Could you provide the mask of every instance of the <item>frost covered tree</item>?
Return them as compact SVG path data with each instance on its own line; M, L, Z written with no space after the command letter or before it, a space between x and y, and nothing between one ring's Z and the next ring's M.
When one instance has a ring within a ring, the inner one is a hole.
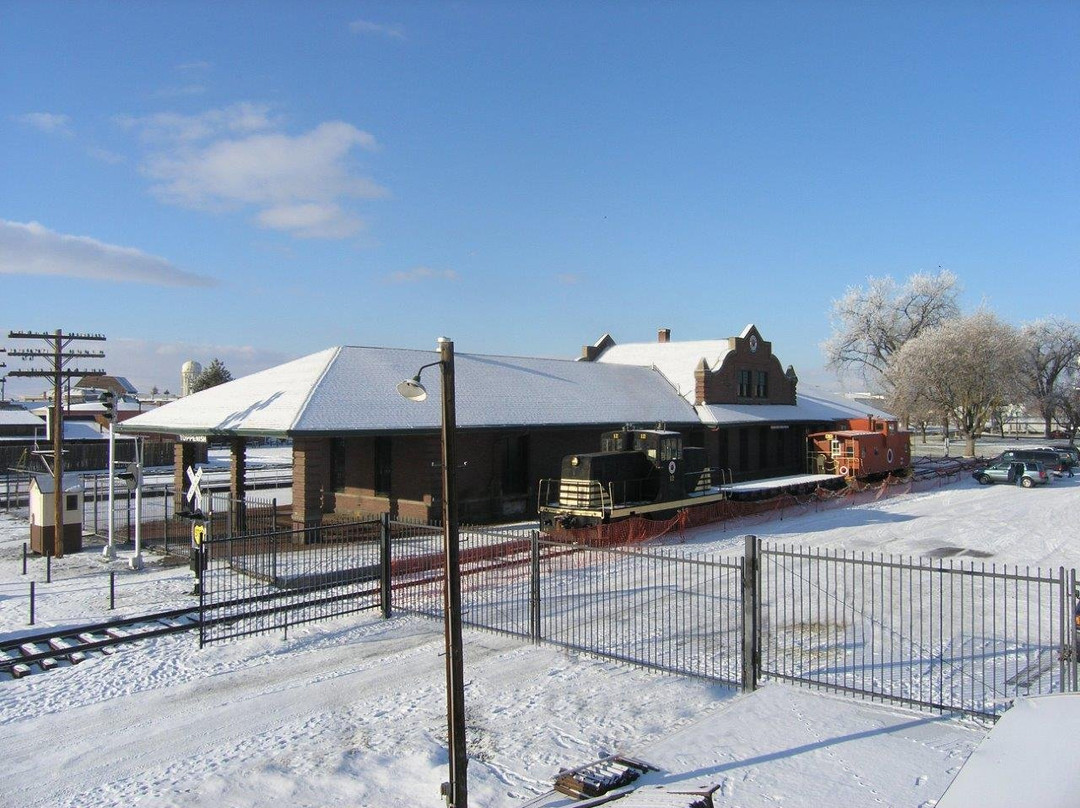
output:
M1023 379L1025 399L1042 416L1044 423L1044 437L1050 437L1054 416L1061 406L1064 393L1063 376L1075 366L1080 356L1080 327L1061 318L1051 318L1033 323L1023 327L1024 355Z
M207 389L224 383L232 380L232 376L220 359L214 357L209 366L193 381L191 389L192 393Z
M1080 427L1080 361L1066 369L1059 380L1060 384L1058 408L1057 412L1059 420L1067 434L1070 443L1075 443L1076 434Z
M966 455L974 456L976 439L982 435L996 407L1022 394L1023 344L1019 332L989 312L981 311L968 317L952 319L906 342L893 359L888 373L895 406L912 409L933 408L952 420L967 442Z
M890 277L869 278L866 287L850 287L843 297L833 301L830 316L834 334L821 346L829 367L841 371L851 369L860 370L867 383L890 387L888 371L895 356L906 343L923 333L959 316L960 311L957 300L960 290L957 277L946 269L935 274L923 273L912 275L902 286Z

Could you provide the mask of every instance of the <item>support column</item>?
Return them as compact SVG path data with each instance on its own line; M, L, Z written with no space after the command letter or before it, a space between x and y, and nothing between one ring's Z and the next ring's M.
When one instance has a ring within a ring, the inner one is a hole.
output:
M245 533L247 528L245 498L246 452L247 439L243 437L235 437L231 439L230 452L230 497L233 501L232 511L234 532Z
M296 437L293 441L293 493L292 516L295 530L321 524L323 508L323 484L328 462L328 445L325 439Z

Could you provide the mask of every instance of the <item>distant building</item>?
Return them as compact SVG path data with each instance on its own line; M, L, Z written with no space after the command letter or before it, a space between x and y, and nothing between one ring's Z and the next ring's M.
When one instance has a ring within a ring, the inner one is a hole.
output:
M89 375L81 378L75 386L77 390L102 392L111 391L116 397L131 396L136 396L139 391L124 377L105 375Z
M181 372L181 389L180 393L181 397L188 396L193 392L192 388L196 380L203 372L203 368L200 363L193 360L189 360L182 365Z

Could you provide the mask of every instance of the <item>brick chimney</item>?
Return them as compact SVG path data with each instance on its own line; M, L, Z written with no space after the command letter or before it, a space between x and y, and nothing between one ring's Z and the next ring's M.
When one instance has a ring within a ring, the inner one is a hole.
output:
M670 340L670 329L666 328L662 328L658 330L658 343L668 343Z

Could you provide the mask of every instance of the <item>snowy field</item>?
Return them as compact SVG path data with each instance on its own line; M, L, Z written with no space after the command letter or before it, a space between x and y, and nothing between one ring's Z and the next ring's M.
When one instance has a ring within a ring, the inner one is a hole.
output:
M69 668L0 683L0 723L5 741L3 805L36 806L316 806L440 806L439 783L446 778L443 636L440 622L400 616L386 622L367 614L291 629L287 641L275 634L197 649L194 636L176 635L141 643ZM470 803L479 806L572 804L548 793L556 772L619 750L661 767L638 782L717 785L717 805L762 808L766 806L877 805L931 808L987 731L987 725L771 683L749 696L705 682L664 675L467 629L465 657ZM1075 515L1080 505L1080 477L1041 488L981 487L969 479L944 488L849 509L814 513L745 529L698 529L686 538L703 549L739 552L744 532L794 544L918 555L945 546L989 553L988 562L1080 567ZM0 637L193 603L187 567L163 568L152 555L140 573L101 560L95 546L54 563L52 584L45 584L44 560L31 558L28 576L21 576L21 549L29 534L25 523L0 514ZM37 627L28 627L28 580L37 581ZM108 612L108 568L117 571L117 612Z

